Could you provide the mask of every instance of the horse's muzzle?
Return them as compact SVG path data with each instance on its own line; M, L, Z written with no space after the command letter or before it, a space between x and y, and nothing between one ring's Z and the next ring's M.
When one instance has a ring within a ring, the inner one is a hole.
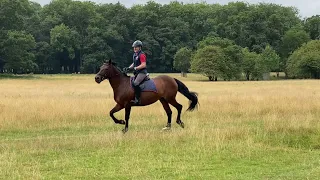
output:
M103 80L103 77L99 75L96 75L95 78L96 83L100 84Z

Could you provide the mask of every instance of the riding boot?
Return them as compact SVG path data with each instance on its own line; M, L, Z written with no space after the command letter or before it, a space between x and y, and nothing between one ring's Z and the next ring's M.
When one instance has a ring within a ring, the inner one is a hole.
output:
M132 100L131 103L133 103L135 105L139 105L140 103L141 90L139 84L138 86L134 86L135 96L135 100Z

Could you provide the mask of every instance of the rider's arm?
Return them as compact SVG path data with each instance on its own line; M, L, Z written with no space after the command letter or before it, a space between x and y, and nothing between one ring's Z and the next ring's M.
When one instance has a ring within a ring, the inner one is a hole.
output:
M134 67L134 63L132 63L129 67L129 69L133 69Z
M141 54L140 59L141 65L140 65L137 67L135 68L138 70L146 68L146 55L145 54Z

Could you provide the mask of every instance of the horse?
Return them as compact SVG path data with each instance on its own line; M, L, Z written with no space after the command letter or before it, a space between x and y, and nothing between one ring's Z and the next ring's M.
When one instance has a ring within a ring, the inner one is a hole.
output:
M104 80L108 79L114 93L114 99L116 103L115 107L111 110L109 115L113 119L114 123L124 125L123 133L127 132L129 128L129 123L131 108L135 106L147 106L159 101L161 102L164 109L168 119L167 124L163 130L170 130L171 126L172 111L169 105L170 104L177 109L178 113L177 117L176 122L180 127L184 128L185 126L181 118L181 114L183 106L177 102L176 97L178 91L185 96L189 101L189 106L187 111L192 111L196 109L199 105L198 98L198 94L195 92L190 92L187 86L177 79L171 77L166 75L160 75L156 77L151 79L149 77L149 81L153 81L156 88L157 92L141 92L140 103L139 105L133 105L131 101L134 97L134 91L131 84L131 77L126 74L126 72L123 72L116 66L117 65L110 60L101 66L99 71L95 77L95 82L99 84ZM114 114L125 108L125 120L118 120L114 115Z

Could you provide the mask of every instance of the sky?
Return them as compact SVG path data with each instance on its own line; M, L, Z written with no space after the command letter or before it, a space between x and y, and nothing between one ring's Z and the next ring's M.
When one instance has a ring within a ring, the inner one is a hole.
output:
M252 3L257 3L261 2L270 3L281 4L285 6L293 6L298 8L300 13L301 18L307 17L311 17L310 16L319 14L320 16L320 0L245 0L245 2ZM149 0L134 0L136 1L130 0L90 0L90 1L98 3L116 3L119 1L122 5L123 3L126 7L130 7L134 4L144 4ZM208 3L213 3L226 4L230 2L232 2L232 0L203 0ZM42 5L48 4L52 0L32 0L39 3ZM202 0L178 0L185 3L192 3L204 1ZM168 3L172 0L155 0L155 2L161 3L163 4Z

